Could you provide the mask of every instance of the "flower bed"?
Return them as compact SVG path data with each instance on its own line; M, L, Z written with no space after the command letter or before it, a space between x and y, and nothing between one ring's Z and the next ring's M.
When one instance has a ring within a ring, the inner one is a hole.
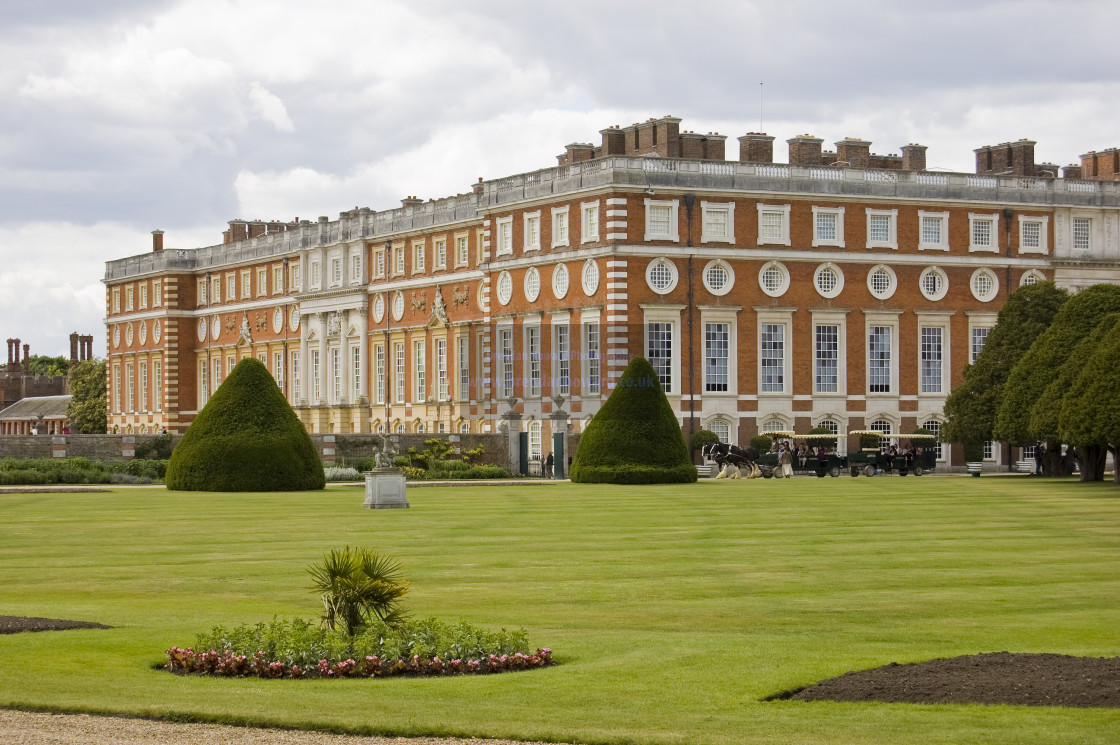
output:
M553 664L550 648L537 649L536 654L490 655L485 659L457 659L443 660L438 657L424 658L414 654L410 660L382 658L376 655L367 656L360 662L350 658L333 663L323 658L313 667L304 668L296 664L289 665L282 661L268 659L261 650L251 657L235 654L230 650L219 652L212 650L200 653L191 648L174 647L167 650L168 660L166 669L179 674L196 674L231 677L292 678L329 678L456 675L461 674L488 674L542 667Z
M165 669L175 673L235 677L290 678L329 678L487 674L536 668L554 664L550 648L540 648L530 654L524 630L491 632L465 623L449 625L432 618L390 626L380 622L371 623L351 638L339 630L325 630L304 619L275 619L271 622L228 629L217 627L208 634L199 634L194 647L168 649Z

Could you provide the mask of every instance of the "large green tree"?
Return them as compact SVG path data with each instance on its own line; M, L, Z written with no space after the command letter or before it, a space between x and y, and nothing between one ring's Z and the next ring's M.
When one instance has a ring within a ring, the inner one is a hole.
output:
M69 390L72 397L67 407L67 415L72 432L84 434L102 434L106 432L107 422L106 379L105 365L103 361L94 358L78 363L69 369Z
M941 432L943 441L960 443L973 447L994 439L997 412L1009 374L1031 345L1050 325L1054 317L1069 297L1065 290L1057 288L1053 282L1041 282L1021 288L1010 296L998 315L996 324L990 331L983 348L974 363L964 369L962 383L953 390L947 399L944 411L948 420Z
M23 361L23 369L25 373L33 375L43 375L52 377L65 376L69 373L70 362L65 356L50 357L37 355L30 355Z
M1072 382L1076 369L1083 361L1083 355L1074 355L1075 348L1088 337L1106 315L1120 311L1120 286L1100 284L1092 286L1071 297L1056 315L1050 327L1039 336L1011 371L999 406L995 437L1020 445L1046 442L1052 458L1062 440L1058 425L1062 397ZM1095 456L1087 459L1082 455L1082 480L1091 480L1099 477ZM1048 459L1048 467L1054 464Z
M582 434L569 476L573 482L597 483L680 483L697 481L697 473L677 419L664 393L654 369L644 357L634 357L618 380L614 390Z
M1083 454L1082 470L1084 480L1096 480L1103 477L1105 454L1111 451L1115 461L1120 440L1120 364L1120 313L1107 315L1096 327L1074 350L1071 359L1063 369L1062 377L1070 380L1060 400L1058 416L1058 430L1062 439L1077 446ZM1114 468L1114 481L1120 485L1120 468ZM1086 469L1099 469L1091 474L1085 474ZM1067 370L1073 371L1071 375L1065 375Z

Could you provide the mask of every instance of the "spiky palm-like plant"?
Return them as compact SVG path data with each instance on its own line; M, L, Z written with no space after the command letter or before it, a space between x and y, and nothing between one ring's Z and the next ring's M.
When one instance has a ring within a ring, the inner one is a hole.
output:
M346 547L340 550L333 550L326 554L322 562L307 568L313 579L315 591L321 594L323 605L322 626L333 630L341 626L351 638L373 617L391 625L404 621L405 613L400 601L410 588L400 575L401 565L390 558L369 549Z

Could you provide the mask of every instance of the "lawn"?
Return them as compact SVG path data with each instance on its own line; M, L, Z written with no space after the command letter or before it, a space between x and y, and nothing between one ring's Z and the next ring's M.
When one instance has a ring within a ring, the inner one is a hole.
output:
M1115 743L1120 737L1120 710L1043 707L766 702L764 697L854 669L990 651L1120 656L1120 489L1020 477L974 479L947 477L767 480L634 487L570 485L410 489L411 510L363 511L361 490L337 486L320 493L246 494L170 493L156 487L99 494L0 494L0 614L98 621L115 629L0 635L0 707L121 713L171 718L316 728L359 733L443 734L602 743ZM350 544L372 547L399 558L413 587L406 601L413 615L527 629L532 645L553 647L559 666L537 671L481 677L323 681L183 678L153 669L169 646L187 644L209 627L319 612L305 569L328 549Z

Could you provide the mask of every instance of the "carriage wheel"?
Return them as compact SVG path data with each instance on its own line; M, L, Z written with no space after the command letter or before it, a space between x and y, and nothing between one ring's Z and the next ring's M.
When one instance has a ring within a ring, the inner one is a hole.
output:
M816 471L815 475L819 478L823 478L826 474L826 470L823 468L818 468Z
M869 477L873 477L875 474L875 468L872 464L868 464L863 468L863 472L865 476Z
M841 470L839 466L834 466L829 469L829 476L835 478L840 476Z
M923 474L923 470L921 466L917 465L916 464L913 468L913 472L915 476L922 476Z
M859 468L854 465L850 467L850 476L854 478L859 476Z
M773 477L773 471L768 467L761 467L760 469L764 478L769 479Z

